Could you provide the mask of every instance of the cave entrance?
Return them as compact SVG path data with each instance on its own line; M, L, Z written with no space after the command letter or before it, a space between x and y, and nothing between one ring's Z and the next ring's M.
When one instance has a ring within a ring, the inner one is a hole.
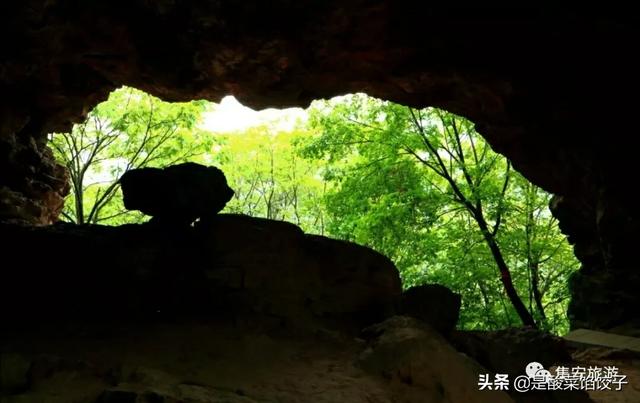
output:
M469 120L437 108L414 109L357 93L311 103L310 108L254 111L228 96L218 104L201 101L169 104L131 87L116 90L69 133L52 133L50 142L58 160L68 168L72 187L64 208L62 220L81 223L116 225L146 221L144 215L123 209L117 180L127 169L168 165L188 161L221 167L236 194L224 212L292 222L306 231L366 245L390 257L399 269L405 288L428 283L439 283L462 295L460 329L496 329L530 323L562 335L569 330L566 310L569 299L567 280L579 265L548 207L551 196L519 174L505 157L493 151Z

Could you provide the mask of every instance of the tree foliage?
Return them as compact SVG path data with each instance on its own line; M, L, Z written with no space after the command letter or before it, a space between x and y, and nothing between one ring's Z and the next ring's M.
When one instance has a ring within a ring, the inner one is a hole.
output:
M405 287L427 282L443 283L463 295L462 326L471 328L486 327L496 328L521 323L562 331L566 329L565 309L567 300L566 278L578 265L547 207L550 196L530 183L514 170L506 159L493 151L474 129L471 122L453 114L433 108L417 110L357 94L315 104L309 120L319 133L307 142L304 152L308 158L325 158L330 162L324 178L333 184L326 198L328 234L373 247L392 258L400 268Z
M74 126L71 132L52 134L50 143L56 158L66 166L70 177L71 193L64 207L63 216L66 220L79 224L88 223L105 223L114 224L140 221L142 215L123 210L118 180L126 170L150 166L165 166L175 163L201 159L212 146L213 138L196 127L205 106L205 102L173 103L164 102L144 92L125 87L113 92L108 100L98 105L83 122Z
M295 144L311 134L305 129L295 129L291 131L283 131L263 125L247 129L245 132L223 134L220 138L222 145L216 159L225 173L230 184L235 192L235 196L225 209L226 212L239 213L271 219L292 222L302 227L305 231L320 234L324 233L324 214L323 197L326 186L319 174L319 162L302 158L296 150Z

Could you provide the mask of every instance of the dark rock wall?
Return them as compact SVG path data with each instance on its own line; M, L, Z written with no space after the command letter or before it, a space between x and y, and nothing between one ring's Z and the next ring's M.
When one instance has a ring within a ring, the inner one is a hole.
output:
M398 271L388 258L363 246L304 233L293 224L239 215L220 215L196 227L166 227L155 224L112 226L57 224L45 228L13 225L0 225L0 237L3 241L3 266L0 272L0 328L46 323L75 322L97 323L201 319L228 322L244 321L267 322L290 329L328 326L349 332L384 319L394 314L402 290ZM33 254L23 249L26 244L38 252Z
M215 101L230 93L251 107L307 105L312 99L359 91L409 105L442 107L472 119L496 150L512 159L516 168L533 181L560 196L554 210L575 244L584 268L572 282L574 297L571 312L575 326L605 327L633 317L639 283L632 264L638 213L625 191L633 179L624 173L633 172L635 102L630 95L639 93L638 66L634 53L640 29L633 11L606 6L574 8L555 5L524 7L457 6L442 2L417 6L394 1L196 1L26 1L0 4L0 216L45 225L55 218L65 191L63 170L52 161L44 140L47 132L67 130L113 89L125 83L169 100L209 99ZM611 305L620 313L610 316Z

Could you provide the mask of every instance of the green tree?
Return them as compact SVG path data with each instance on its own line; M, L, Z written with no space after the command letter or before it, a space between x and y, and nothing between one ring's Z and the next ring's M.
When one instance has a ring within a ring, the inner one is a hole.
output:
M202 159L213 143L213 137L196 127L206 103L197 101L186 103L168 103L138 90L124 87L111 93L108 100L98 105L82 123L74 125L70 133L55 133L50 136L50 143L57 159L67 167L71 184L71 193L62 212L64 219L78 224L91 223L116 224L142 220L141 214L124 210L119 192L119 178L126 170L150 166L163 166L175 163Z
M522 323L532 326L547 326L543 300L547 299L547 307L554 304L550 284L540 287L540 281L546 272L546 266L560 253L568 262L562 267L575 271L575 259L567 251L569 247L546 209L548 197L515 172L505 158L494 152L475 131L471 122L447 112L432 108L417 110L357 94L334 101L316 103L311 112L311 123L319 133L305 146L304 154L311 158L327 158L330 164L324 177L335 185L325 199L330 219L328 225L329 234L369 245L393 258L401 269L405 285L416 284L430 279L439 281L461 292L469 314L461 319L472 326L485 322L488 314L496 326L513 323L514 312ZM529 307L523 299L524 290L529 290ZM527 193L538 196L527 198Z
M225 209L226 212L239 213L271 219L293 222L308 232L323 234L324 230L324 209L322 202L325 185L320 176L320 161L313 161L302 158L297 154L294 144L302 138L309 136L309 132L303 129L288 131L278 130L267 125L257 126L243 132L225 134L220 137L222 144L218 158L230 184L236 193Z

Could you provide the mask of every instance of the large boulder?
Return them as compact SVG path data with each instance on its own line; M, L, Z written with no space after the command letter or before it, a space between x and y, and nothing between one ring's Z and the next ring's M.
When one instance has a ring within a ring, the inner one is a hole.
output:
M412 287L404 291L400 299L400 303L399 312L403 315L410 316L419 319L428 323L436 330L443 335L448 335L455 327L458 320L461 304L461 296L444 286L437 284L425 284L418 286Z
M13 320L24 322L57 321L66 318L94 321L170 317L203 317L220 319L247 320L257 324L256 316L274 323L284 322L300 327L314 326L318 322L331 322L338 328L350 327L354 331L392 315L401 291L400 277L396 268L388 258L368 248L351 243L307 234L294 224L239 215L218 214L209 221L190 227L157 226L152 224L128 225L117 227L63 224L39 228L10 225L0 226L7 265L0 267L0 315L4 320L0 325L10 327ZM52 266L46 262L73 244L77 253L63 265ZM38 253L24 254L22 244L36 248Z
M495 390L478 390L479 375L488 371L458 352L440 335L425 323L406 316L395 316L383 322L364 329L363 336L368 342L368 346L358 357L357 364L367 372L377 375L389 381L389 388L395 391L396 395L402 396L402 402L485 402L489 403L512 402L511 398L504 392Z
M157 168L145 168L129 170L120 179L125 207L130 210L138 210L153 217L157 221L184 223L190 223L199 218L206 219L211 217L220 211L233 196L234 192L228 185L224 174L221 170L215 167L188 162L167 167L163 169Z
M216 291L215 303L225 312L243 316L250 311L273 317L294 318L299 326L308 316L324 321L336 321L356 332L362 327L385 319L395 313L395 307L401 292L401 283L398 271L390 259L371 249L353 243L307 234L293 224L239 215L219 214L210 222L195 228L199 244L191 243L197 250L193 252L198 262L195 266L202 266L207 287Z

